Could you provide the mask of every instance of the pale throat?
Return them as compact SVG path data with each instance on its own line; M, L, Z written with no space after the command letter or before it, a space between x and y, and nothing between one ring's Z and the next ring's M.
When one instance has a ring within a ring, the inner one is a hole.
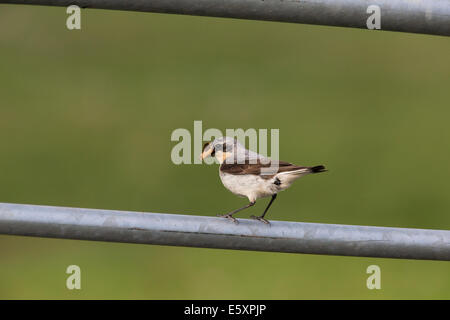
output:
M216 153L215 157L221 165L225 160L233 155L233 153L231 152L222 152L224 153L220 152L222 153Z

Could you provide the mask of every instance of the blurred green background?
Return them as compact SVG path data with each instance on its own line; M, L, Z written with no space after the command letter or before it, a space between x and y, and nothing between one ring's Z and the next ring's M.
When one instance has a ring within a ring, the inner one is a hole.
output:
M204 215L217 215L246 204L221 186L216 165L174 165L170 160L172 130L180 127L193 131L193 120L203 120L203 128L279 128L281 159L304 165L324 164L331 170L326 174L306 177L281 194L270 211L268 219L326 223L444 229L450 229L449 109L450 41L444 37L278 23L97 10L82 10L82 31L67 31L65 8L0 5L0 202ZM0 236L0 299L74 298L163 299L399 299L450 299L450 263L444 262L379 259L236 251ZM81 266L82 290L66 290L66 269L71 263ZM366 268L373 263L381 266L381 290L366 289ZM263 210L268 200L261 200L254 208L239 215L245 217Z

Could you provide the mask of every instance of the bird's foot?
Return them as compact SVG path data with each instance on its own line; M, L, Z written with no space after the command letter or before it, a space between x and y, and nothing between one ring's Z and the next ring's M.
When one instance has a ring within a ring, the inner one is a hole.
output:
M270 222L262 217L263 216L256 216L252 215L251 218L254 219L258 220L266 224L269 224L270 226Z
M216 215L219 217L226 218L231 220L236 224L238 224L238 222L236 218L235 218L230 214L225 214L221 215L220 214Z

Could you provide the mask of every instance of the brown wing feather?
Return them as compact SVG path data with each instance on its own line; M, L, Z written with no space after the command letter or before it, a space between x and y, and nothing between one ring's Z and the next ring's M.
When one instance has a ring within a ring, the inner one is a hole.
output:
M245 163L227 163L225 162L221 164L220 169L222 172L234 175L246 175L244 174L259 175L265 179L270 179L275 175L261 175L261 170L261 168L270 167L271 163L263 163L258 159L256 163L250 163L250 160L246 160ZM301 169L306 167L297 166L291 163L286 162L282 161L278 161L278 169L276 173L291 171Z

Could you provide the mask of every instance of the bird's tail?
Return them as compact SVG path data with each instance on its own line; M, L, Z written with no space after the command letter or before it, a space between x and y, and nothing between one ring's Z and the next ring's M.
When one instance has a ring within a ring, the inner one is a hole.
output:
M298 167L298 169L290 171L283 172L278 174L278 175L283 176L292 176L296 178L300 177L301 176L314 173L318 173L327 171L323 165L318 165L320 166L306 167Z
M310 173L318 173L327 171L325 167L326 166L321 165L310 167L308 168Z

